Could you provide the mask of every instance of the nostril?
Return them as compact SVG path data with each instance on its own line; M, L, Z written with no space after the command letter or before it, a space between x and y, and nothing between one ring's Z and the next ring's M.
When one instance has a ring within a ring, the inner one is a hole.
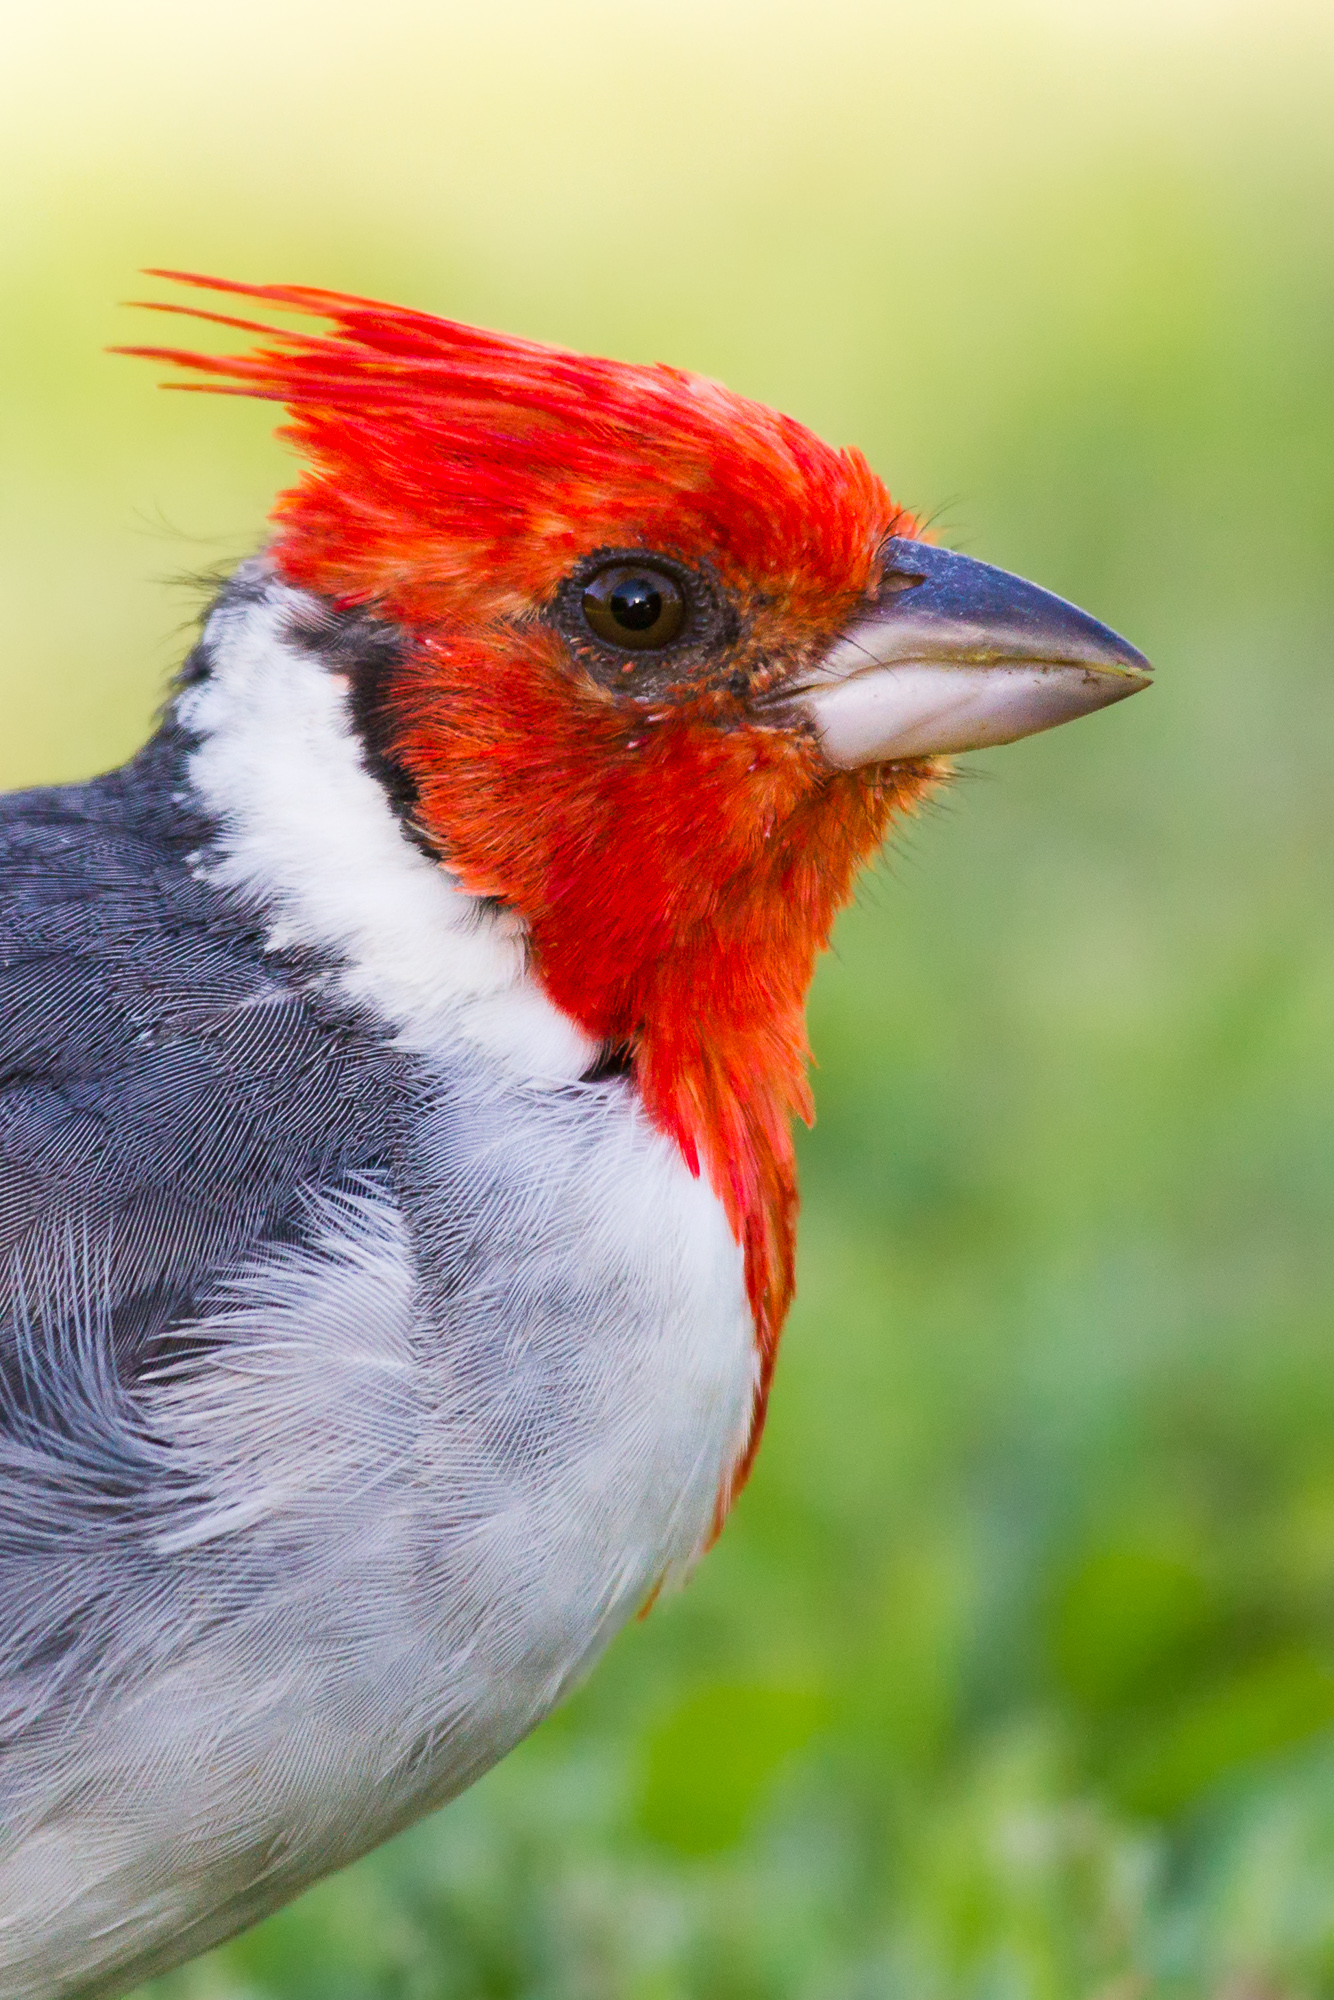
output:
M878 600L890 594L896 594L916 588L926 580L924 575L895 569L886 569L881 576L876 593Z

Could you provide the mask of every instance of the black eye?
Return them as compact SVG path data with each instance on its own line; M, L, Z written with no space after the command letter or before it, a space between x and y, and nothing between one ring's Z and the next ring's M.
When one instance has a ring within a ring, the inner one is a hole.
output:
M584 618L596 637L623 650L644 650L664 647L678 635L685 621L686 603L680 584L670 574L646 565L619 563L597 572L584 586L581 603Z

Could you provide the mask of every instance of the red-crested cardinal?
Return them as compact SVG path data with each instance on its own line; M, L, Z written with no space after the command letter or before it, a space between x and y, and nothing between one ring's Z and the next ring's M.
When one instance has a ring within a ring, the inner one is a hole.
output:
M793 1116L810 1116L803 996L857 868L942 778L948 753L1020 738L1144 687L1146 661L1102 624L1028 583L928 543L862 458L697 375L586 357L329 292L210 284L307 332L204 313L259 340L232 358L157 349L201 386L280 402L304 470L275 506L270 539L220 590L152 741L121 771L0 801L0 1984L8 2000L114 1994L234 1933L471 1783L562 1699L626 1619L709 1545L753 1459L793 1279Z

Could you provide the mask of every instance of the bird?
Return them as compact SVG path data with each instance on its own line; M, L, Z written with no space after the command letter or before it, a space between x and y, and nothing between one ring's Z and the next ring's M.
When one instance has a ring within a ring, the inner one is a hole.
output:
M525 1736L588 1673L613 1634L712 1545L754 1461L793 1281L797 1196L792 1124L812 1116L804 1006L813 967L860 868L948 777L954 753L1020 739L1147 687L1149 663L1104 624L1034 584L939 544L855 450L831 447L794 420L685 369L601 359L332 291L154 272L180 288L157 306L225 330L227 351L126 346L171 368L175 385L275 402L298 467L256 552L220 581L148 743L117 771L0 800L0 1996L112 1996L226 1939L460 1792Z

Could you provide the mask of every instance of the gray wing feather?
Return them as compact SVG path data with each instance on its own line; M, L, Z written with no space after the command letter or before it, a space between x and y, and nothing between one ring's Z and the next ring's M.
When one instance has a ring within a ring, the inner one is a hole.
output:
M411 1085L402 1063L373 1031L327 1001L316 964L265 951L262 923L207 881L192 861L211 829L185 807L180 775L184 744L167 731L125 770L80 786L0 799L0 1751L102 1662L129 1665L130 1605L107 1587L111 1573L151 1590L144 1529L178 1498L179 1469L147 1423L136 1385L180 1357L238 1269L267 1249L298 1240L317 1193L388 1176Z

